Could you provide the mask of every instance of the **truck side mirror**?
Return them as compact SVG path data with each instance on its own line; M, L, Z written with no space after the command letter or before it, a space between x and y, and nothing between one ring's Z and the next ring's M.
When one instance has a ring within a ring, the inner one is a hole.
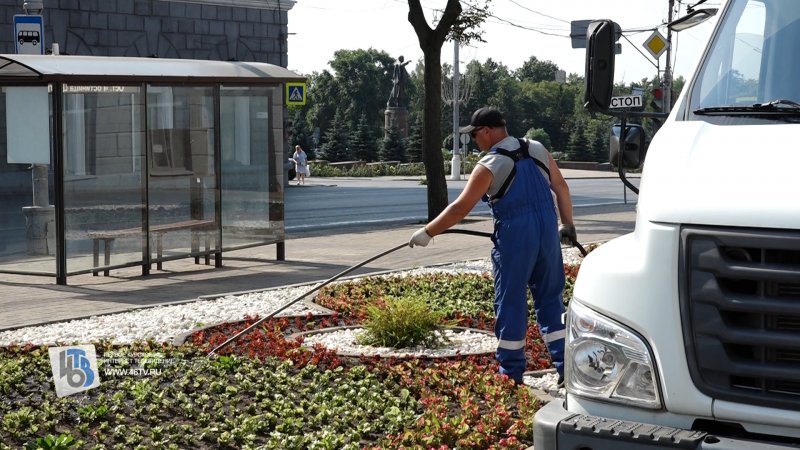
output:
M584 107L593 112L603 112L609 109L613 89L616 31L617 25L612 20L598 20L590 22L587 31L587 40Z
M646 152L645 143L645 132L643 126L636 124L627 124L624 149L621 150L620 137L622 128L620 124L615 124L611 129L611 133L609 147L609 161L613 166L618 167L621 162L623 168L630 169L637 169L643 164ZM620 151L622 151L622 160L620 163Z

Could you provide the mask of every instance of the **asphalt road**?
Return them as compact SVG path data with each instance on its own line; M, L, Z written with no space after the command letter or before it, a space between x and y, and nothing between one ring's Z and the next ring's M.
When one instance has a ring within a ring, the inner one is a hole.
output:
M427 188L414 178L403 179L311 178L302 186L298 186L293 182L287 187L285 197L285 225L287 232L342 228L375 224L406 224L423 222L427 217ZM577 178L568 180L575 208L637 202L637 195L624 188L619 178ZM453 201L462 190L466 181L448 181L448 200ZM489 215L488 207L480 201L470 215ZM638 179L633 179L633 184L638 185Z

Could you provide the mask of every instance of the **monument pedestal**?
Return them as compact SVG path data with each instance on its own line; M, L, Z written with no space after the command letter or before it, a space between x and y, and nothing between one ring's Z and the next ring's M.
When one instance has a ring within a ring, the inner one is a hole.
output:
M404 139L408 138L409 133L408 112L405 107L387 107L385 113L385 129L393 128L397 130L401 137Z

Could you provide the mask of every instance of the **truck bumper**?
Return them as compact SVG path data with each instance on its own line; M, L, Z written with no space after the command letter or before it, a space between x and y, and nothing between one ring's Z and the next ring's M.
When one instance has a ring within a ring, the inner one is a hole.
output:
M563 401L557 400L549 403L536 412L534 423L534 445L537 450L631 450L646 448L658 448L718 450L763 450L798 449L800 446L778 443L723 437L702 432L599 417L572 413L564 409Z

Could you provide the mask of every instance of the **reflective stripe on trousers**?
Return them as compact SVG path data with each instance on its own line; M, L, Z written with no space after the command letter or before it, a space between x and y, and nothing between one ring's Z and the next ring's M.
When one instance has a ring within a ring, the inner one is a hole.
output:
M558 373L563 375L564 326L560 319L564 311L562 296L564 277L556 214L549 185L531 158L516 162L516 178L502 198L491 204L494 225L492 257L494 271L496 327L495 334L499 341L496 356L500 366L500 372L521 383L526 364L524 349L528 322L527 291L533 295L537 322Z

